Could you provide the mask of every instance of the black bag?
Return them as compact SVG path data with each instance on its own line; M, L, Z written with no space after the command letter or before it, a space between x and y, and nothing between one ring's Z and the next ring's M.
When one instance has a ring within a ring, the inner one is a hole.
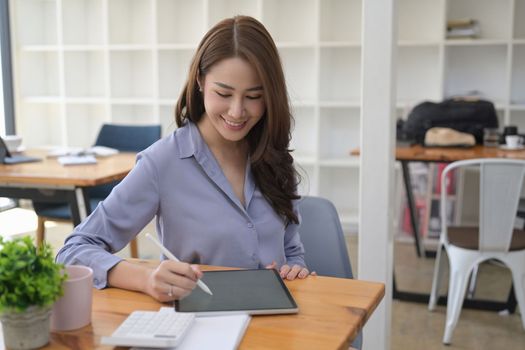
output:
M425 135L428 129L435 127L444 127L453 129L462 132L474 135L477 144L483 144L483 128L498 128L498 120L495 108L491 102L483 100L462 100L448 99L440 103L424 102L419 104L413 108L403 126L403 133L404 138L415 140L416 143L424 144Z

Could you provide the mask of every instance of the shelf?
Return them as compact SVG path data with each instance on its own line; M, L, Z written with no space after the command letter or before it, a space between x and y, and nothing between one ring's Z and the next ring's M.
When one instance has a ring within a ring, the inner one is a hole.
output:
M59 46L55 45L24 45L20 47L21 52L57 52L60 48Z
M61 0L62 8L63 43L66 45L90 45L103 43L103 30L104 26L103 19L103 4L102 0Z
M108 25L109 35L109 44L151 44L153 39L153 27L152 0L108 0L108 15L109 21Z
M355 43L351 46L360 45L361 39L361 21L362 5L360 0L324 0L319 2L320 6L320 38L321 42L344 42Z
M294 106L292 112L295 122L293 126L292 137L290 148L294 150L293 155L295 157L309 157L313 158L316 156L318 147L317 140L315 113L315 109L312 107L300 107Z
M506 93L508 86L506 82L507 60L507 48L504 46L491 46L481 47L473 46L471 47L450 47L446 53L447 65L445 73L445 96L462 95L471 91L479 91L483 97L493 101L506 101L507 98Z
M209 11L209 23L210 27L214 25L225 18L232 17L236 15L246 15L251 16L255 18L259 17L258 5L257 1L235 0L215 0L211 1L208 1Z
M509 125L514 125L518 127L518 131L522 134L525 133L525 109L523 110L519 110L511 111L510 116Z
M206 13L203 0L186 1L184 0L157 0L157 39L160 44L193 44L198 43L204 34L206 26Z
M409 47L407 48L414 47L438 47L441 45L441 41L431 41L405 40L399 40L398 43L398 47L404 48L405 47Z
M517 39L521 41L525 42L525 0L514 0L515 5L514 14L514 25L513 38Z
M58 41L57 38L57 1L53 0L47 1L23 0L9 2L13 7L16 17L20 18L24 18L24 21L17 21L13 24L16 25L17 41L19 46L28 45L56 45Z
M511 103L520 104L522 105L525 104L525 45L521 46L514 46L513 59L512 58L513 63L511 75Z
M54 52L22 52L20 56L20 91L22 97L30 97L35 96L42 97L59 96L58 53Z
M360 147L360 117L359 110L346 108L321 108L320 125L320 138L319 145L321 158L326 158L347 159L350 150Z
M153 66L152 53L148 51L132 51L128 52L110 52L111 92L111 96L118 98L145 98L153 96Z
M502 39L477 39L448 39L444 42L446 46L500 46L498 45L504 46L508 46L508 40Z
M428 0L400 0L398 10L398 37L400 41L417 42L437 42L443 39L444 32L443 26L444 20L444 13L442 1Z
M323 101L356 101L360 100L361 82L361 50L354 48L322 48L320 55L320 99Z
M111 105L111 122L118 124L144 125L159 124L159 121L154 119L155 118L153 105Z
M63 145L62 133L63 127L60 110L60 104L54 104L48 103L44 104L19 104L19 114L25 117L16 119L17 134L23 135L24 145L28 148L33 148L37 147Z
M64 100L65 103L72 104L82 104L86 105L97 104L103 104L107 102L107 99L104 97L66 97Z
M523 104L514 104L509 106L509 107L511 111L525 111L525 103Z
M106 91L104 81L106 74L104 55L102 52L65 52L64 57L65 94L69 97L102 97L106 95Z
M262 20L268 30L276 42L286 42L315 43L317 24L317 17L315 12L316 4L316 0L264 0ZM297 10L300 9L300 16Z
M325 48L346 48L344 47L351 48L360 48L361 46L360 42L356 41L321 41L319 44L320 47Z
M447 20L452 19L468 18L477 20L480 27L481 39L501 39L505 40L511 37L512 30L511 25L512 21L508 18L512 11L511 6L512 0L495 1L491 0L455 0L453 1L447 1L448 9L447 16Z
M67 146L74 147L88 147L93 145L100 130L102 124L109 122L109 121L106 105L100 104L66 104L66 112L69 117L66 124L67 142Z
M341 100L339 101L321 101L319 102L319 106L325 108L353 108L360 109L360 101L356 100L350 101Z
M320 182L319 195L332 201L338 210L340 215L343 216L347 213L358 213L359 187L359 168L348 168L324 167L320 169Z
M441 77L440 60L440 51L439 47L430 46L428 47L423 46L421 47L401 47L398 49L397 68L397 99L407 101L421 101L430 99L437 100L441 99L441 86L440 81Z
M24 103L40 104L59 103L63 100L60 96L29 96L21 98Z
M295 166L297 171L299 175L298 194L302 196L314 196L318 195L317 190L318 192L318 184L317 186L318 180L316 174L315 168L311 165L306 163L296 162Z
M163 99L178 99L187 77L191 60L194 53L193 50L163 50L158 53L159 67L158 77L159 85L159 97Z
M360 166L360 161L359 157L352 157L348 156L344 158L321 159L319 163L321 167L328 168L359 168Z
M280 49L280 53L284 68L288 91L291 100L300 102L304 102L316 100L316 80L314 72L317 70L315 59L315 49L290 48Z

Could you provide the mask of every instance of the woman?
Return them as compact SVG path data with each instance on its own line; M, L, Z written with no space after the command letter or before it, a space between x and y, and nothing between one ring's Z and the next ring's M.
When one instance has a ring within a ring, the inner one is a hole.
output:
M305 278L309 273L304 264L304 252L298 232L299 219L296 204L297 176L288 150L291 119L283 72L275 44L261 23L250 17L238 16L219 23L204 36L193 59L186 84L177 103L176 120L179 129L139 154L134 169L68 238L56 259L63 263L88 265L94 269L94 283L97 288L111 286L144 292L161 301L169 301L189 295L202 273L197 266L165 260L155 270L125 261L111 254L121 249L155 216L158 234L163 244L181 260L192 263L250 268L278 268L283 278Z

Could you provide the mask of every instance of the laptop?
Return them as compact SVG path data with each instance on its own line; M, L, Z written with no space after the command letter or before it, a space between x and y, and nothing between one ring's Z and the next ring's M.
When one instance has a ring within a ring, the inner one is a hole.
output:
M33 162L41 161L42 159L37 157L33 157L20 155L12 155L9 151L2 138L0 136L0 163L7 164L13 164Z

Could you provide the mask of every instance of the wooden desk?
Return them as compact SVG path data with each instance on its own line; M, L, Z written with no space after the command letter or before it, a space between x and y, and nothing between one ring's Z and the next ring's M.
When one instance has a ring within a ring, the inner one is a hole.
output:
M15 198L23 198L54 202L69 202L72 208L73 218L75 226L91 212L88 195L86 189L93 186L104 184L123 179L134 166L136 153L123 153L103 158L97 158L97 164L64 166L59 163L56 158L46 158L47 151L41 150L32 150L25 153L29 155L42 158L42 162L25 163L10 165L0 164L0 196Z
M240 345L240 349L347 349L351 342L362 328L383 297L385 291L384 284L355 280L316 276L311 276L304 280L284 281L299 305L299 313L294 315L253 316L248 328ZM110 335L133 310L158 310L163 304L144 294L113 288L102 290L94 290L93 303L92 323L78 331L52 333L51 342L45 349L58 349L73 348L77 349L108 348L100 345L101 336ZM140 260L133 262L155 266L159 262ZM220 269L203 266L203 270Z

